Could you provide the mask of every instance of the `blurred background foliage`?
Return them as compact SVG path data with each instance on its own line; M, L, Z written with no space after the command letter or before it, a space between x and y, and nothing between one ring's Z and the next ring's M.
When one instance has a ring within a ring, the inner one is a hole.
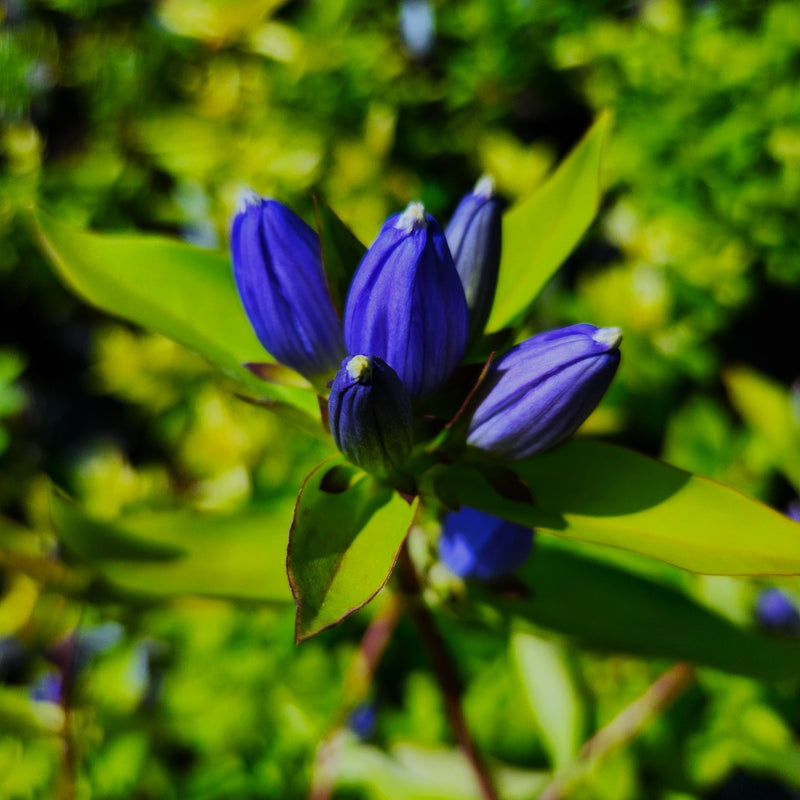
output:
M610 394L586 430L736 486L783 510L800 488L797 330L800 257L796 220L800 199L800 6L795 2L476 0L374 4L345 0L8 0L0 7L0 702L0 798L300 798L307 790L315 748L335 717L345 673L366 620L360 616L300 648L293 645L289 607L124 591L54 536L50 513L51 479L100 520L183 507L224 515L256 506L281 508L323 453L320 444L287 435L278 418L238 400L201 359L159 336L136 330L84 306L58 284L33 243L28 209L36 204L74 224L102 230L158 230L211 249L227 247L227 226L244 187L280 198L311 219L311 193L319 193L367 244L384 218L417 197L443 219L482 173L490 172L508 203L538 185L605 107L616 115L605 165L606 194L599 221L533 310L530 330L584 320L625 330L623 366ZM536 798L554 768L570 763L583 741L641 693L668 663L589 652L531 630L503 637L491 626L454 618L442 607L445 631L464 674L466 712L479 744L497 765L503 797ZM704 669L683 697L631 744L579 770L565 790L570 799L800 797L800 699L797 682L772 685ZM367 710L344 736L337 798L473 798L425 657L402 623L369 692ZM739 624L753 627L758 582L684 575L687 592ZM440 603L449 579L433 570L431 596ZM283 536L291 517L280 511L273 535Z

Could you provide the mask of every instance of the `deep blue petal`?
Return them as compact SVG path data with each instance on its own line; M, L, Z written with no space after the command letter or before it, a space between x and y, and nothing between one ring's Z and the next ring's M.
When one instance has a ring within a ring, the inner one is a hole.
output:
M448 513L445 517L439 542L439 554L442 560L453 572L461 577L482 580L490 580L510 573L520 567L530 554L533 541L533 530L466 506L456 512Z
M317 234L288 208L273 200L253 199L235 216L231 232L231 248L235 280L245 311L262 345L279 361L293 368L312 381L333 371L345 353L340 322L326 285Z
M619 335L617 329L599 329L589 324L579 324L537 335L516 346L493 364L475 399L475 409L470 421L467 439L469 444L504 459L517 460L551 448L568 438L592 412L609 386L619 364Z
M379 356L397 372L411 396L426 395L435 390L453 371L463 356L466 347L467 325L467 308L462 287L441 228L431 216L419 216L417 225L403 225L407 213L389 218L359 266L349 291L344 320L345 339L349 352Z
M446 237L455 265L463 286L469 310L469 340L471 341L481 333L489 317L496 289L501 253L501 210L499 201L493 194L492 181L485 177L479 182L474 191L464 197L458 206L445 230Z
M356 356L344 360L332 383L328 404L330 429L335 443L347 458L367 471L384 477L401 464L411 450L413 433L411 402L404 386L395 372L381 359Z

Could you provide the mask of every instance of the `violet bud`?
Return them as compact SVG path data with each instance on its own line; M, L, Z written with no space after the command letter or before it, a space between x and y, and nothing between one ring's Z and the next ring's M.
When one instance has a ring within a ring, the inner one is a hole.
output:
M499 200L493 195L493 184L490 177L484 175L472 191L461 200L445 230L445 235L464 289L469 311L469 329L468 340L472 341L483 331L490 314L497 283L501 252L501 212Z
M569 437L585 420L598 404L611 382L619 363L621 334L618 328L600 328L583 323L537 335L517 345L491 365L488 375L476 394L474 412L469 424L466 442L501 459L518 460L553 447Z
M790 518L797 522L800 522L800 497L797 497L789 502L786 508L786 515Z
M439 542L439 556L452 572L461 577L482 580L489 580L509 574L521 566L530 554L533 541L533 530L472 508L464 507L458 511L449 513L445 517Z
M419 203L411 203L404 213L390 217L365 255L355 275L348 296L344 320L345 342L350 353L366 353L381 358L395 370L412 397L430 394L447 379L464 355L467 339L467 307L462 286L441 228Z
M344 361L332 384L328 405L330 426L335 443L348 459L367 471L384 477L401 464L411 450L413 436L411 403L405 388L396 373L381 359L357 355Z
M763 591L759 594L756 605L756 617L760 626L766 630L776 633L787 635L800 635L800 613L793 603L783 592L776 588L771 588Z
M327 287L322 263L320 241L315 231L289 209L277 201L251 196L235 217L231 232L231 248L235 281L244 307L252 327L265 349L280 362L294 369L313 382L334 371L345 354L340 323Z

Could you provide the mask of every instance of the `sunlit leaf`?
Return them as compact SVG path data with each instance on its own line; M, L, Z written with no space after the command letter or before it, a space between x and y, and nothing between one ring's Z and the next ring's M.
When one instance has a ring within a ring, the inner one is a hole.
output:
M284 603L292 602L285 567L287 533L291 520L292 500L274 501L268 509L258 509L225 516L184 512L146 512L129 515L111 523L91 519L79 507L55 493L50 501L55 530L67 549L97 569L112 586L124 592L151 598L186 594Z
M533 493L533 505L507 499L496 493L478 470L463 466L437 467L426 478L445 502L472 506L559 536L630 550L694 572L731 575L800 574L800 526L779 513L729 487L618 447L592 442L574 442L547 453L511 465Z
M600 168L604 145L610 124L610 114L604 113L551 177L529 197L511 208L503 217L503 250L498 285L488 329L496 330L510 324L529 306L577 244L595 217L600 201Z
M95 234L73 228L44 213L38 213L35 218L42 247L58 274L72 290L91 303L106 311L163 334L199 353L244 387L249 395L282 405L292 406L313 418L318 418L317 400L312 392L261 381L242 366L246 362L262 362L270 360L253 333L237 295L228 258L222 254L194 247L178 241L155 236L130 234Z
M309 475L298 498L290 538L288 564L290 581L297 605L296 637L300 641L334 625L367 603L383 586L391 571L416 509L394 492L340 459L324 463Z
M572 636L583 645L604 651L628 653L690 662L767 680L778 680L796 676L800 667L800 641L770 637L739 627L693 600L681 591L572 553L567 543L539 536L532 555L518 575L530 589L529 597L503 597L475 584L469 587L472 599L489 603L512 618L521 617L538 626Z
M538 725L542 740L549 754L554 767L562 766L572 760L578 752L583 739L584 729L583 707L577 682L565 648L559 643L536 636L524 623L516 622L512 628L510 643L512 657L519 675L524 697L530 706Z
M769 446L776 466L783 471L788 479L800 490L800 421L795 417L789 388L749 368L741 366L726 370L723 377L732 403L745 422L763 438Z

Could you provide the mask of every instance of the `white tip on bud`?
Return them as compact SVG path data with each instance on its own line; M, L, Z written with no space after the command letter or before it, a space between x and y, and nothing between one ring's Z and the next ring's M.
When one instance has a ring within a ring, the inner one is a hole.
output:
M481 177L476 184L473 190L473 196L489 199L494 195L494 181L491 176L487 174Z
M350 359L346 366L346 370L351 380L361 383L368 381L371 375L371 367L369 358L363 355L357 355Z
M620 328L616 327L599 328L592 336L593 341L599 344L606 346L609 350L617 348L622 340L622 333Z
M244 213L251 207L258 207L262 204L263 198L253 189L248 187L240 193L237 211L240 213Z
M415 201L410 203L397 220L394 227L399 230L405 233L410 233L425 228L427 225L423 203Z

